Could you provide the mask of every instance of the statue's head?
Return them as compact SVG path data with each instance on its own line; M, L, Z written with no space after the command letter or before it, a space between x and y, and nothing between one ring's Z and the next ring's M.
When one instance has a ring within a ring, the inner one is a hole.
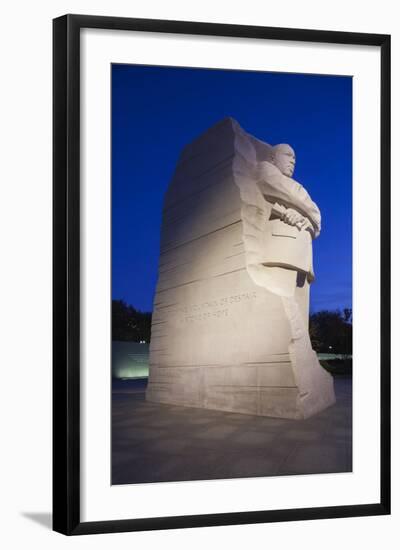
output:
M291 177L293 174L295 166L295 153L291 146L287 144L278 144L272 148L271 157L271 162L286 176Z

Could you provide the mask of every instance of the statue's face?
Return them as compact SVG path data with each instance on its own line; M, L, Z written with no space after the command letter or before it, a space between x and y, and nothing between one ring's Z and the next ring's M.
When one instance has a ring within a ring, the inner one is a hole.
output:
M281 144L273 147L272 161L275 166L286 176L291 177L293 174L296 160L294 151L289 145L285 144Z

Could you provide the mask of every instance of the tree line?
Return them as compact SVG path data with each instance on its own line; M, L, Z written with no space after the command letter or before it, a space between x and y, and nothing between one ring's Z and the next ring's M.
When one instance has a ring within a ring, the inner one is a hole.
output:
M143 312L136 309L122 300L112 300L112 340L117 341L122 341L143 342L149 343L151 334L151 320L152 316L151 312Z
M310 337L313 348L316 352L323 353L331 353L347 355L352 355L352 308L346 308L342 310L324 310L310 314L309 329Z

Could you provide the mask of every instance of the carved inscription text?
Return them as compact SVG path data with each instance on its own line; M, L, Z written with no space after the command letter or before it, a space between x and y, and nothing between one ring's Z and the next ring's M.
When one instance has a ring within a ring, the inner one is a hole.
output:
M227 296L207 301L200 304L192 304L180 308L176 311L183 314L182 321L186 323L211 319L216 319L223 318L228 316L232 306L241 302L256 298L257 292L255 291Z

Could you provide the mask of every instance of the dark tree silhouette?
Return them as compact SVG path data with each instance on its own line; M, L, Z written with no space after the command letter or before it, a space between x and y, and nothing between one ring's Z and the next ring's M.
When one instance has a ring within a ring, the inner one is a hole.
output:
M309 326L310 337L313 347L317 352L343 354L348 355L352 355L352 309L348 308L342 311L338 310L332 311L324 310L311 314Z
M121 341L141 342L140 341L150 342L151 330L151 312L142 312L127 304L122 300L112 300L112 340Z

